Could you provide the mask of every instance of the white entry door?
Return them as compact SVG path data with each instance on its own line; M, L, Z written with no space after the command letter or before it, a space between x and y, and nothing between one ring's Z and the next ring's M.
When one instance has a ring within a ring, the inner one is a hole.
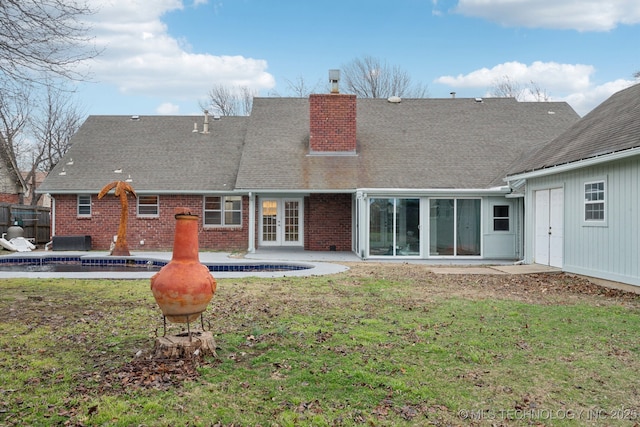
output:
M564 197L562 188L555 188L535 191L535 229L534 252L534 263L548 265L561 268L563 265L563 219Z
M303 203L302 199L296 198L272 198L270 199L262 199L260 205L260 246L303 246Z

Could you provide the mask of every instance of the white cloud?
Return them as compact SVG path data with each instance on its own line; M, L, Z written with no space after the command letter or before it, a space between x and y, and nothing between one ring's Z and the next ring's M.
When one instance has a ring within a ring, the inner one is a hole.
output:
M585 114L614 93L636 82L621 79L600 85L596 85L591 78L595 71L593 66L581 64L562 64L554 62L545 62L537 61L529 65L514 61L496 65L491 68L482 68L464 75L460 74L456 76L441 76L434 82L454 88L460 88L477 89L489 95L492 87L506 77L523 88L533 83L550 97L550 101L566 101L581 115Z
M615 28L621 24L631 25L640 23L640 1L635 0L490 0L460 0L454 11L464 15L478 17L507 26L518 26L534 28L571 29L581 31L607 31Z
M170 102L165 102L161 104L156 108L156 113L160 115L177 115L179 112L179 106L174 104Z
M132 95L159 95L181 99L197 99L205 95L214 84L235 85L244 85L256 90L269 89L276 85L272 75L266 72L267 64L266 60L234 56L218 56L206 53L192 53L186 40L178 40L170 36L161 18L165 13L185 8L181 0L156 0L152 2L124 0L91 0L98 12L90 18L95 44L105 49L101 55L85 65L90 68L94 80L115 85L120 92ZM193 7L206 3L201 0L194 0Z

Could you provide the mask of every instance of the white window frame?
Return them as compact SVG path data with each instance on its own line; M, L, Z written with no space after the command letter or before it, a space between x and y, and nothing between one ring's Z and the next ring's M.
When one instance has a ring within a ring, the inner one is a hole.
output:
M80 217L91 217L92 211L92 199L90 194L78 194L77 197L77 216ZM82 213L81 210L82 207L88 207L89 212L87 213ZM88 203L86 202L81 202L81 198L86 198L84 197L88 197Z
M511 233L511 227L512 223L511 218L511 213L512 209L510 204L502 203L496 203L491 205L491 220L492 218L491 228L492 232L499 233ZM507 230L497 230L495 226L495 220L507 220ZM495 207L507 207L507 216L495 216Z
M605 178L601 178L583 182L582 188L584 201L582 214L584 225L599 226L607 225L607 182ZM602 218L594 219L587 219L587 207L595 205L602 205ZM593 199L587 197L588 186L591 186L595 184L602 184L602 190L590 191L590 194L602 194L602 199L593 200Z
M242 208L243 201L242 196L228 195L203 196L203 227L242 227ZM207 209L207 198L220 198L220 209ZM220 216L220 223L209 223L207 219L207 212L219 212ZM227 224L226 219L227 213L239 213L240 219L239 223L235 223ZM227 198L237 198L240 204L240 209L227 209Z
M145 218L155 218L159 217L159 195L138 195L136 201L137 206L136 207L136 212L138 217ZM141 213L141 206L147 208L155 206L155 212L153 213L149 212ZM139 200L145 198L151 201L151 198L155 198L155 203L145 203L141 204Z

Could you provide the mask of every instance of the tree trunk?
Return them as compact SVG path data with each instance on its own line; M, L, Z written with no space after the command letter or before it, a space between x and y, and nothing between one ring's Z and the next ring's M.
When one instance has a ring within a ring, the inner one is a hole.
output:
M177 335L168 335L156 338L152 359L185 359L202 357L207 355L217 357L215 350L216 344L211 332L207 331L196 331L198 332L185 333Z

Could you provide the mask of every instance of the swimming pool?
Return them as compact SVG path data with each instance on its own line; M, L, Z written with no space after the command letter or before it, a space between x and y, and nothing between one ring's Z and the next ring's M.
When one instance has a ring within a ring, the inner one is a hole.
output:
M72 256L38 256L0 257L0 271L36 273L43 272L157 272L170 261L139 258L115 257L104 258L100 257ZM301 263L269 262L236 262L232 263L203 263L212 273L221 272L281 272L305 270L313 268L313 265Z

